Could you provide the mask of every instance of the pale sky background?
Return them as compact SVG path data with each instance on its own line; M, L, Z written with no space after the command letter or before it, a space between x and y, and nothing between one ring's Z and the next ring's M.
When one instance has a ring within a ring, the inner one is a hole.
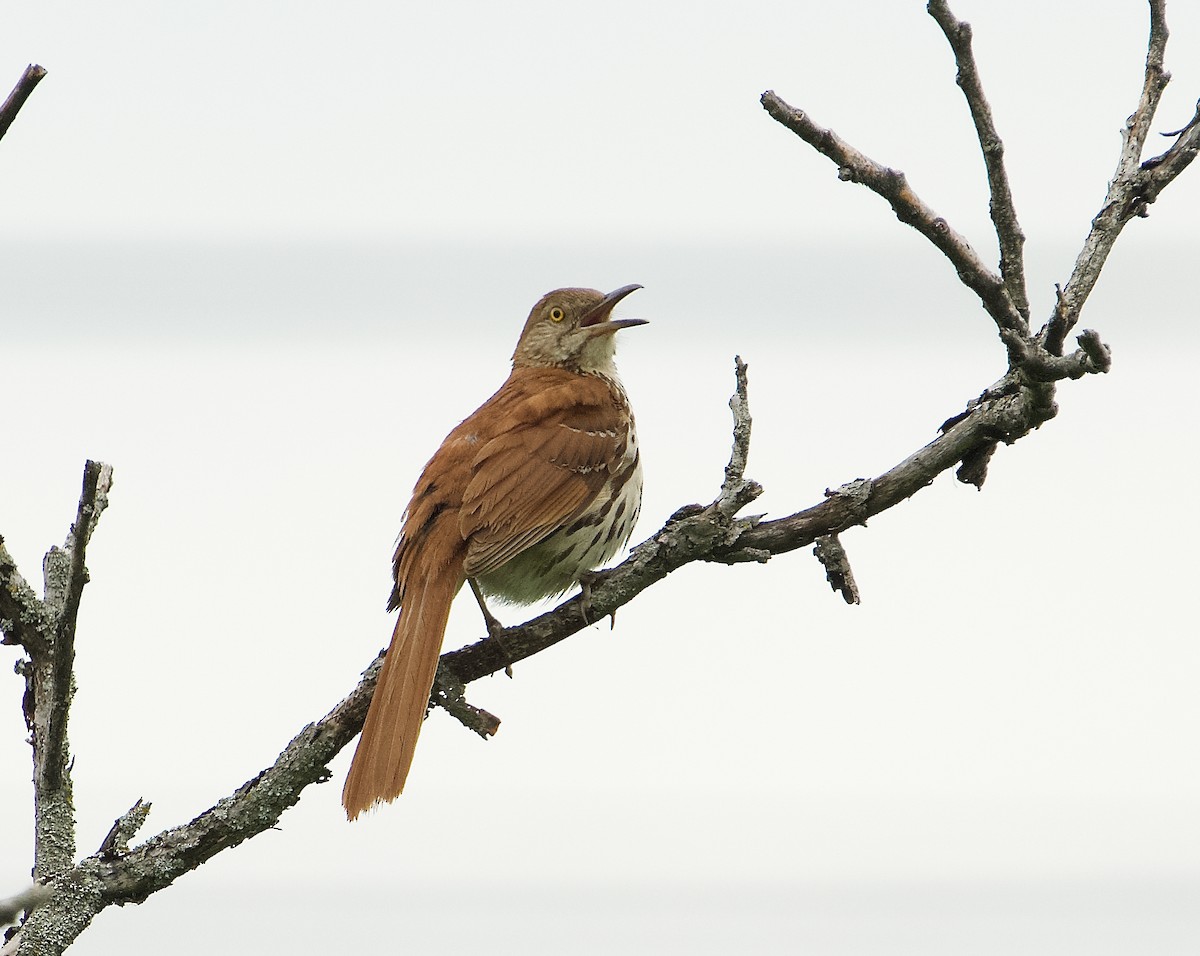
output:
M939 254L763 112L756 98L768 87L888 165L994 260L981 160L945 41L921 3L518 3L7 4L0 12L0 85L35 60L50 71L0 146L0 371L8 410L0 469L0 533L30 580L73 516L85 457L111 462L117 485L90 551L71 730L81 853L93 852L117 816L141 796L155 805L144 835L188 820L269 763L297 730L340 700L388 637L389 554L411 486L441 437L503 380L514 339L533 300L553 286L644 284L621 308L652 323L622 335L619 363L637 412L648 477L639 541L681 504L713 498L728 454L733 354L749 361L755 432L749 473L768 488L753 510L781 515L820 500L822 489L890 468L1004 371L994 328ZM1060 387L1060 417L995 457L982 494L944 476L910 502L845 535L864 604L845 607L807 550L759 567L686 567L618 615L470 693L504 723L486 745L439 712L426 725L407 793L394 805L350 827L337 803L350 752L269 832L223 855L141 906L105 911L72 953L363 952L378 946L458 952L937 954L1195 952L1200 865L1195 541L1195 274L1200 169L1192 169L1124 234L1083 318L1114 347L1113 373ZM1044 320L1115 166L1120 128L1140 92L1147 10L1139 1L954 2L971 23L1025 228L1034 314ZM22 887L30 868L28 758L17 677L0 680L0 894ZM1200 92L1200 7L1174 0L1160 132L1184 125ZM461 600L446 643L478 638L477 611Z

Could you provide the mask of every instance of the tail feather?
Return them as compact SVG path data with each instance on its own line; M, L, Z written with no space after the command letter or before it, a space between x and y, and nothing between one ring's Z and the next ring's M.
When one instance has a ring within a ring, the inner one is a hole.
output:
M349 820L378 803L390 802L402 792L425 715L451 604L460 584L453 574L432 574L416 586L406 588L405 600L378 680L363 729L343 790L342 801Z

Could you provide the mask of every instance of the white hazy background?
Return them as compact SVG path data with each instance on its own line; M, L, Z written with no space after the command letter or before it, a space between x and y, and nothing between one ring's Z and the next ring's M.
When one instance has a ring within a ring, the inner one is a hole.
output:
M728 454L732 355L748 360L755 431L749 473L768 489L753 509L778 516L819 501L824 488L890 468L1004 371L994 327L937 252L762 111L756 98L769 87L877 159L906 171L918 193L995 261L982 163L946 42L920 3L285 3L113 3L5 5L0 15L0 84L35 60L50 71L0 146L0 375L6 407L0 453L0 532L30 581L73 517L85 457L113 463L116 488L89 552L71 730L82 855L139 796L154 803L145 835L188 820L271 762L290 737L347 693L388 636L389 558L410 488L442 435L497 387L530 303L553 286L645 284L621 309L653 323L622 335L620 365L638 414L648 480L639 541L681 504L713 498ZM428 720L406 796L366 821L347 826L338 799L350 752L270 831L204 866L141 906L106 910L71 951L85 954L417 951L557 953L1086 954L1195 953L1200 883L1196 580L1196 270L1200 169L1191 169L1122 238L1084 316L1114 349L1113 373L1060 387L1060 417L994 459L982 494L945 475L911 501L844 535L864 601L847 608L807 550L758 566L684 568L605 623L470 691L504 726L485 744L438 711ZM953 3L971 23L1024 226L1035 321L1045 321L1115 165L1121 126L1140 93L1148 9L1137 0ZM29 764L17 676L0 679L0 892L21 889L31 868ZM1155 131L1182 127L1200 94L1200 7L1170 3L1172 73ZM450 622L448 646L480 637L476 610L464 599Z

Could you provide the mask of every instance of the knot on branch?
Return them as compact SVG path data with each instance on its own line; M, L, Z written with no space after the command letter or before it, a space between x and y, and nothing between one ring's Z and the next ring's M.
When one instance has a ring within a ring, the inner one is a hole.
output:
M825 489L824 494L825 499L837 499L841 504L841 509L848 519L845 524L865 524L869 514L868 505L874 489L874 483L871 479L857 478L834 489Z

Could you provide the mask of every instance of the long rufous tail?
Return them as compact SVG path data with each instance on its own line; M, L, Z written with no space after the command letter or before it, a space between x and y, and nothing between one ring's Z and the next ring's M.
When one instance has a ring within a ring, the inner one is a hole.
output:
M402 792L425 715L451 604L461 583L453 573L430 574L415 587L406 587L405 600L380 672L365 724L343 789L342 802L350 821L377 803L390 802Z

